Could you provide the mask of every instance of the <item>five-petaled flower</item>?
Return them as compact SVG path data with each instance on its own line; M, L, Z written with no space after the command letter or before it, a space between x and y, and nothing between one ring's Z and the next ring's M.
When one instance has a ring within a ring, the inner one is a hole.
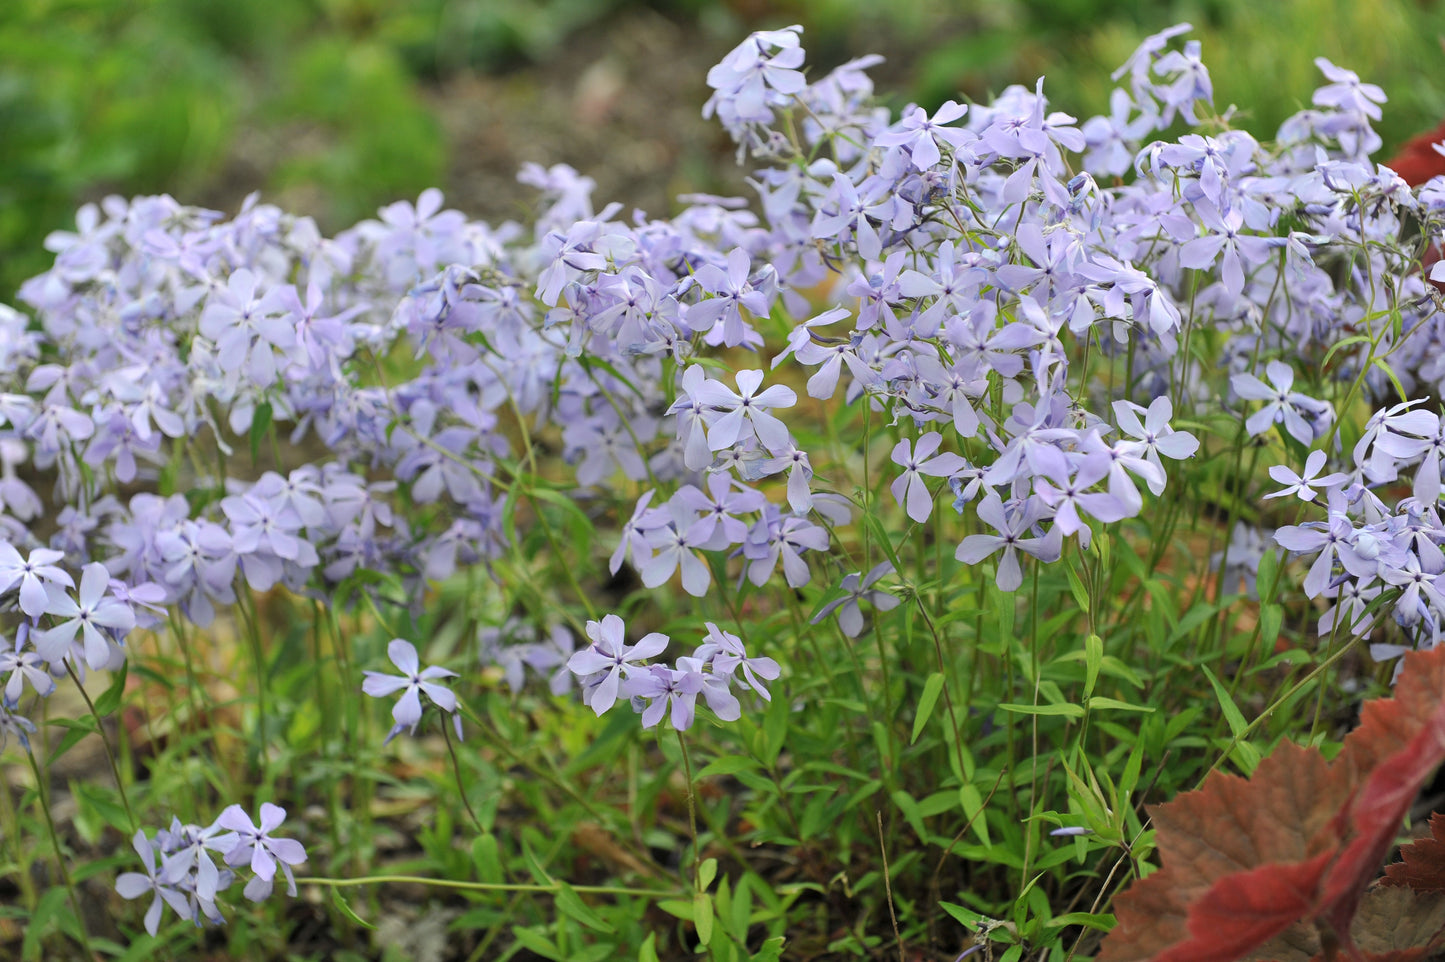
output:
M453 723L459 739L461 738L461 723L456 694L433 679L456 677L456 672L437 666L421 669L415 647L405 639L393 639L388 646L388 655L393 664L403 673L400 677L372 671L364 671L363 692L374 697L383 697L399 691L404 692L392 711L395 724L388 734L383 744L388 742L404 729L414 734L423 712L420 695L424 693L432 703L452 715Z
M275 838L271 835L285 820L286 810L270 803L262 803L260 807L260 825L255 825L239 805L231 805L223 811L216 821L217 826L236 832L236 842L225 857L226 864L233 866L248 864L256 876L246 885L243 895L251 901L262 901L270 894L278 863L286 879L288 895L295 897L297 889L291 867L307 861L307 855L301 843L292 839Z

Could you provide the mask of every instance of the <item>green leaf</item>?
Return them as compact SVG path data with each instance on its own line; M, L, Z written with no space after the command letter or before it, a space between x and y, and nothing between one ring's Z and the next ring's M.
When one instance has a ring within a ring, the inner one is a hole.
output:
M765 751L762 757L767 765L772 765L780 753L786 738L790 717L791 707L788 698L775 694L766 711L762 728Z
M1213 688L1218 702L1233 735L1237 738L1243 738L1249 728L1242 713L1233 700L1226 689L1216 677L1206 666L1200 665L1200 670L1208 680Z
M48 758L52 763L66 753L85 737L98 732L95 720L92 715L86 714L77 720L65 719L53 719L48 722L49 725L67 729L66 733L51 751Z
M982 796L977 787L970 782L959 786L959 801L973 832L985 847L991 846L991 842L988 830L987 819L983 810L984 805Z
M702 891L707 891L716 877L718 866L717 858L708 858L701 863L699 867L698 874L699 886Z
M695 778L699 781L714 776L734 775L740 772L756 770L759 766L758 762L754 759L739 755L720 757L697 771Z
M1086 711L1082 706L1074 704L999 704L999 709L1015 713L1048 716L1064 716L1072 718L1082 718Z
M714 926L714 917L712 899L705 891L697 891L693 897L694 922L700 944L706 946L711 942Z
M473 861L477 868L479 877L483 882L496 883L503 881L503 871L497 839L491 832L476 837L471 846Z
M273 408L270 402L263 401L255 407L249 433L250 452L253 464L258 458L260 443L272 426Z
M1093 692L1104 656L1103 641L1099 635L1090 632L1085 641L1085 663L1086 673L1084 695L1087 699Z
M1134 712L1152 713L1156 710L1150 706L1135 705L1121 700L1099 696L1089 697L1088 704L1090 709L1133 711Z
M1067 576L1071 592L1077 605L1081 611L1087 613L1091 610L1089 593L1082 580L1073 567L1072 562L1065 560L1064 569Z
M1244 740L1248 732L1248 725L1241 712L1219 680L1205 666L1199 665L1200 669L1209 681L1214 690L1222 711L1234 737L1225 747L1229 755L1246 775L1251 774L1261 759L1258 749Z
M1071 912L1053 918L1045 923L1045 928L1058 928L1071 925L1076 925L1105 932L1112 930L1116 924L1115 915L1103 913Z
M1284 615L1284 610L1282 605L1271 603L1261 605L1259 620L1260 641L1266 651L1273 651L1280 634Z
M960 905L943 901L937 903L952 917L971 931L977 932L982 926L993 921L986 916Z
M100 817L106 824L120 832L122 836L133 834L133 828L126 810L111 790L99 785L83 782L71 781L70 786L78 806Z
M656 902L658 908L677 918L687 921L692 921L694 914L694 903L690 901L670 899Z
M1211 603L1194 607L1180 618L1177 625L1170 635L1166 644L1171 647L1178 641L1193 631L1217 613L1219 606Z
M525 863L529 871L537 884L550 886L555 883L524 838L520 841Z
M640 947L638 958L638 962L660 962L655 946L656 936L656 932L650 932Z
M1275 597L1278 579L1279 567L1279 557L1274 551L1265 551L1260 557L1256 579L1256 584L1261 603L1268 603Z
M583 925L596 931L610 934L615 931L614 927L605 921L586 905L572 887L564 882L560 884L555 896L555 901L559 911Z
M53 919L59 922L58 915L65 910L69 891L61 886L55 886L46 891L40 898L26 925L22 946L22 958L29 960L40 960L41 941Z
M376 929L375 925L367 921L358 915L343 896L338 888L332 887L330 891L333 904L351 921L367 929Z
M95 699L95 711L102 717L110 717L120 706L123 696L127 679L129 660L123 662L119 671L114 674L113 679L107 690Z
M928 835L917 802L905 790L899 789L890 794L892 799L909 825L920 840L927 841Z
M900 572L907 570L898 556L886 531L883 527L881 522L873 512L866 512L863 516L866 524L872 535L884 552L887 558L893 566L895 571Z
M916 743L933 710L944 685L944 675L939 672L933 672L928 676L919 700L918 706L913 725L910 744Z
M752 962L778 962L781 958L786 941L785 936L776 936L766 940L762 945L757 953L752 956Z
M557 962L566 962L563 955L557 946L535 929L518 926L513 926L512 932L517 941L524 947L537 954Z

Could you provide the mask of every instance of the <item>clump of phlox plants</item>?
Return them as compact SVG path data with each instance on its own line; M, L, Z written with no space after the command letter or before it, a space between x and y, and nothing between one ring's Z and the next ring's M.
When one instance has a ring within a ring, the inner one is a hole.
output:
M1149 38L1117 73L1110 115L1079 120L1054 108L1042 79L981 104L880 107L863 57L825 73L805 68L800 27L755 33L709 71L706 106L751 165L751 199L690 195L671 219L593 203L591 180L568 167L527 164L518 179L538 197L532 223L479 224L429 190L337 235L253 198L232 218L162 196L104 200L48 241L56 261L0 313L0 566L4 753L19 791L3 793L4 929L24 958L370 958L426 921L445 933L443 958L930 958L1063 959L1096 955L1115 895L1158 863L1144 806L1193 787L1214 767L1248 773L1278 740L1338 741L1362 696L1387 692L1400 653L1437 644L1445 611L1441 517L1445 314L1421 257L1445 228L1445 180L1413 189L1372 160L1384 93L1324 59L1313 102L1262 143L1216 109L1199 47L1181 26ZM98 776L62 764L95 744Z

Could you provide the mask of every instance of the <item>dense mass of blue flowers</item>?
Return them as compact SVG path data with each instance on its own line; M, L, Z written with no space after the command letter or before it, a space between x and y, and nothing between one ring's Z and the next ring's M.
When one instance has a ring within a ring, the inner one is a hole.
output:
M645 584L706 596L719 576L798 589L820 578L839 595L817 613L856 637L868 611L895 607L886 563L863 571L839 538L865 509L938 531L964 565L991 564L998 589L1018 589L1028 558L1047 564L1103 526L1137 515L1167 486L1169 461L1195 456L1203 439L1176 423L1227 410L1249 437L1281 430L1301 457L1269 472L1306 515L1271 538L1306 561L1305 594L1330 600L1318 630L1373 633L1387 610L1400 629L1375 647L1381 657L1438 640L1445 609L1445 528L1439 516L1445 428L1432 406L1399 400L1445 394L1442 300L1415 265L1445 227L1445 180L1414 190L1371 160L1382 91L1322 59L1326 83L1268 145L1214 117L1209 76L1183 26L1148 39L1118 73L1109 116L1077 120L1050 107L1043 88L1010 87L991 103L889 111L875 101L866 57L809 80L798 27L756 33L709 72L707 107L753 161L757 201L696 195L670 220L593 205L590 180L567 167L526 166L519 179L541 193L534 225L471 222L432 189L336 236L253 198L231 219L163 197L113 198L80 210L76 231L50 237L56 265L20 290L25 313L0 307L0 590L14 617L0 653L0 732L28 736L27 706L55 689L54 677L122 665L128 633L174 613L204 628L243 591L283 587L322 598L359 571L388 572L420 600L428 585L509 551L502 501L529 438L554 437L575 475L571 497L604 508L625 497L611 569L630 563ZM508 622L483 631L483 650L518 687L531 667L599 713L629 702L647 725L692 726L699 698L722 721L737 719L784 667L713 623L685 656L656 632L629 643L621 617L590 621L583 645L561 624L544 637ZM147 870L117 880L125 898L154 894L145 925L154 933L163 904L196 921L220 919L216 898L240 866L254 873L245 895L261 899L306 856L299 843L271 837L285 812L266 804L258 827L235 806L208 828L178 825L134 844ZM818 403L860 406L897 440L883 469L896 508L854 498L846 445L810 450L793 428ZM445 668L422 668L413 644L398 638L389 654L402 676L368 673L366 694L401 694L390 736L416 727L428 703L460 720ZM249 481L225 469L232 450L281 427L325 457ZM1248 575L1272 533L1242 530L1220 563ZM1350 450L1340 444L1340 401L1383 404ZM131 493L165 475L182 494ZM1195 128L1173 140L1155 139L1180 121Z

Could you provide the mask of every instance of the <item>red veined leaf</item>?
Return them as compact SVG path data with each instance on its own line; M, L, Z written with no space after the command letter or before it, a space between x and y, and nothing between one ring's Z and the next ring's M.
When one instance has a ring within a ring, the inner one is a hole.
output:
M1338 758L1328 763L1318 750L1284 742L1247 779L1216 772L1202 786L1152 810L1163 868L1133 885L1114 902L1119 925L1104 939L1099 962L1226 962L1246 956L1288 932L1298 922L1312 922L1348 955L1356 954L1352 924L1367 884L1376 876L1410 803L1445 755L1445 648L1407 655L1395 697L1366 703L1360 727L1348 737Z
M1423 838L1403 847L1400 853L1404 861L1387 866L1384 885L1407 886L1417 891L1445 891L1445 815L1434 813L1430 820L1431 837Z
M1404 818L1420 790L1445 757L1445 656L1439 650L1408 655L1393 698L1372 700L1363 706L1361 725L1346 737L1343 748L1332 767L1344 769L1361 787L1348 812L1342 812L1342 834L1349 839L1330 871L1325 892L1323 918L1340 933L1348 933L1361 894L1378 873Z

